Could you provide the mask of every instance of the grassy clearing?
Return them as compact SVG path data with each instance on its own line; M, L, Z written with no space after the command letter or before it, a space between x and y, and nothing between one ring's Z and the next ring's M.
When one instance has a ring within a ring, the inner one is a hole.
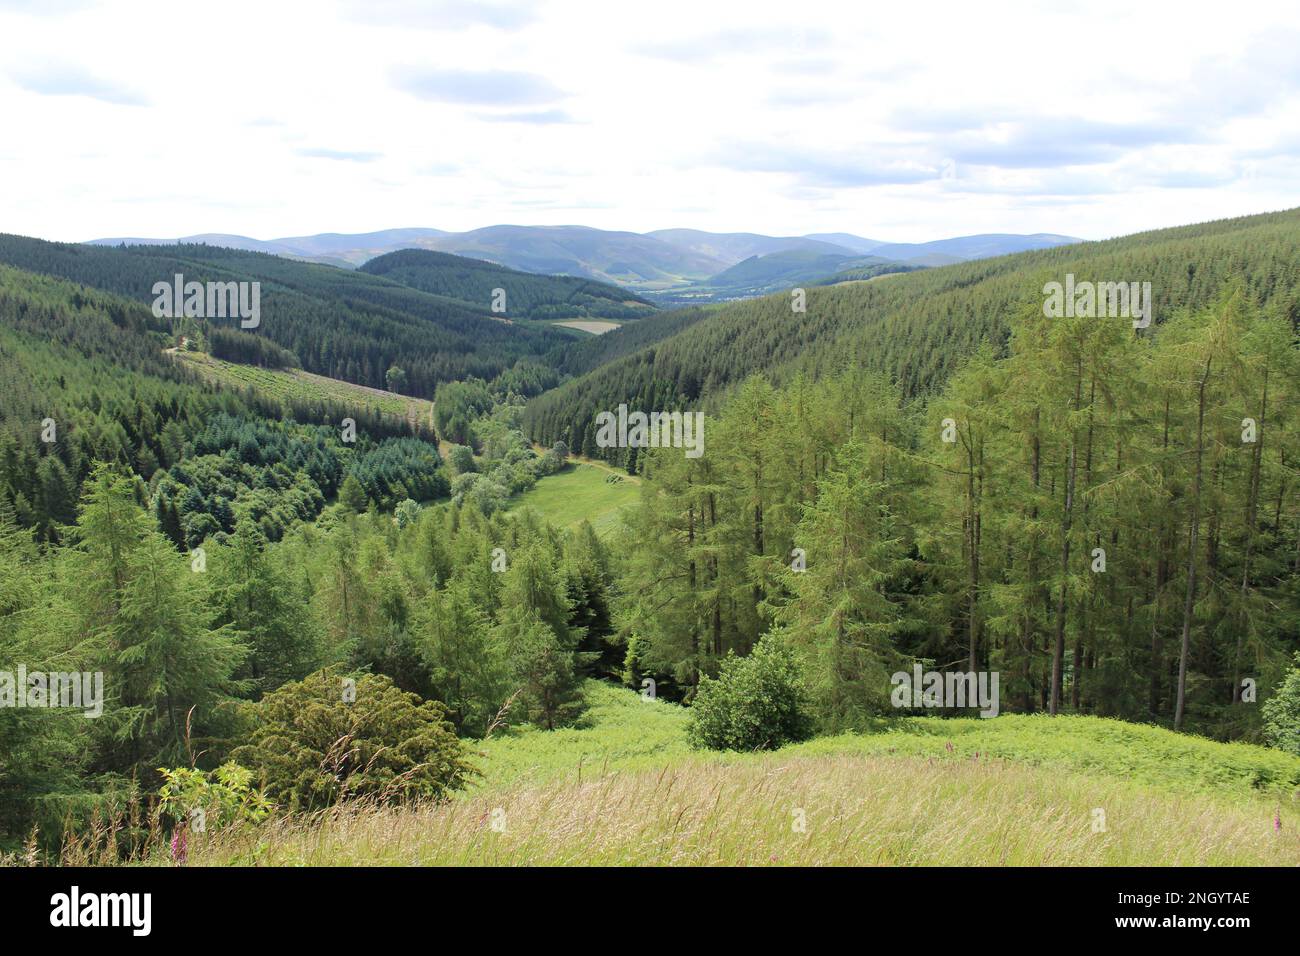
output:
M603 334L619 327L622 323L609 320L565 320L552 323L560 327L576 329L594 335Z
M893 753L923 756L951 755L1003 759L1084 774L1101 774L1178 793L1211 793L1279 801L1283 806L1300 807L1296 796L1300 783L1300 759L1271 748L1239 743L1228 744L1154 727L1089 716L1006 715L995 718L917 718L893 722L879 734L823 737L791 749L801 753Z
M686 710L598 682L587 682L587 709L575 726L550 733L525 727L482 743L482 776L469 792L448 803L395 809L346 807L310 818L274 820L256 831L196 836L190 848L193 865L664 865L1300 865L1300 828L1293 794L1300 777L1300 759L1250 745L1225 744L1097 718L1004 716L990 720L905 719L888 723L877 733L823 738L767 755L692 752L685 738ZM1105 812L1105 831L1093 832L1097 808Z
M512 507L531 507L557 527L576 527L584 520L590 520L597 533L603 537L617 527L619 510L637 500L637 490L635 482L625 477L621 482L609 482L605 479L614 472L586 463L571 463L558 473L541 479L534 488L520 496L512 503Z
M666 763L689 757L693 752L686 739L686 709L671 703L645 700L638 693L593 680L584 684L585 709L574 725L549 732L528 725L513 729L482 743L481 776L473 790L496 790L566 778L577 779L578 775L663 767Z
M881 721L876 732L822 737L783 749L779 754L792 757L865 756L1003 760L1060 771L1109 777L1171 793L1219 795L1230 799L1262 800L1272 807L1300 809L1300 758L1272 749L1243 743L1226 744L1159 728L1088 716L1003 715L993 719L924 717ZM688 710L670 703L644 701L636 692L589 680L583 689L587 707L576 726L549 733L525 728L485 743L481 789L566 777L576 779L580 765L589 772L634 770L673 762L692 754L685 735ZM707 754L700 758L728 763L753 759L749 754Z
M226 362L203 353L189 352L175 352L176 357L211 380L236 388L250 388L271 397L289 400L339 402L410 420L431 421L433 404L429 401L363 386L299 370L273 370Z

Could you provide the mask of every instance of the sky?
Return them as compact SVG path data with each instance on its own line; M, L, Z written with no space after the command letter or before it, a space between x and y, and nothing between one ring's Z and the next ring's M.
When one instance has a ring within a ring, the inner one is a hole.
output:
M199 3L0 0L0 231L74 242L109 236L166 237L218 231L261 238L419 226L458 231L496 224L576 224L638 232L673 227L786 235L840 231L885 241L919 241L981 232L1056 233L1089 238L1300 206L1300 3L914 3L565 0L336 0Z

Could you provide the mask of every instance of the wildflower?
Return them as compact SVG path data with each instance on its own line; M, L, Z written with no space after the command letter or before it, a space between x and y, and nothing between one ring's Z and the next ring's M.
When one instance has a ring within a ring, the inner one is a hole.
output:
M183 826L176 829L171 840L171 857L173 862L183 865L187 862L187 843L186 830Z

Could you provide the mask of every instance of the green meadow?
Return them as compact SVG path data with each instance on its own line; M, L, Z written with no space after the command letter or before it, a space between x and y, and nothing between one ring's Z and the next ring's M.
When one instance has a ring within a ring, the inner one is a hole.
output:
M597 465L582 463L570 463L562 471L539 481L535 487L517 498L512 505L516 508L531 507L556 527L576 527L584 520L590 520L598 535L605 536L617 526L619 512L637 499L638 491L636 481L625 476L619 481L607 480L613 472Z

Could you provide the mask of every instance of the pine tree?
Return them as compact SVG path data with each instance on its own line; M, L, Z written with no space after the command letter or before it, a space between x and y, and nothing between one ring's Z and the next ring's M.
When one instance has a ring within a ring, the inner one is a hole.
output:
M119 734L130 739L137 769L142 770L192 761L187 740L191 720L200 733L213 720L215 704L239 687L232 677L247 652L226 627L214 627L201 585L184 557L180 557L160 533L149 531L127 560L127 580L121 592L121 606L107 630L115 667L105 678L113 683L120 702L113 716Z
M582 634L569 625L570 605L562 582L556 574L551 557L539 543L527 544L515 553L510 569L505 573L499 628L500 638L508 653L514 680L520 692L520 700L529 718L547 729L552 729L570 714L576 702L577 681L575 651Z
M354 475L348 475L344 480L339 492L339 503L347 511L354 514L363 513L367 508L368 498L364 488Z
M873 436L874 450L861 440L850 439L818 483L816 500L806 506L795 540L807 543L806 568L790 567L782 573L782 583L792 597L773 611L778 625L773 636L801 651L819 714L830 729L858 726L882 708L887 697L889 667L902 659L893 642L906 610L892 597L893 585L903 572L905 558L898 520L887 503L889 484L878 480L879 439Z
M265 552L265 541L248 520L239 523L228 545L212 553L215 603L219 609L216 624L229 626L249 650L241 675L250 679L255 696L260 696L287 682L301 679L321 664L321 653L311 629L305 607L294 593L288 581Z

